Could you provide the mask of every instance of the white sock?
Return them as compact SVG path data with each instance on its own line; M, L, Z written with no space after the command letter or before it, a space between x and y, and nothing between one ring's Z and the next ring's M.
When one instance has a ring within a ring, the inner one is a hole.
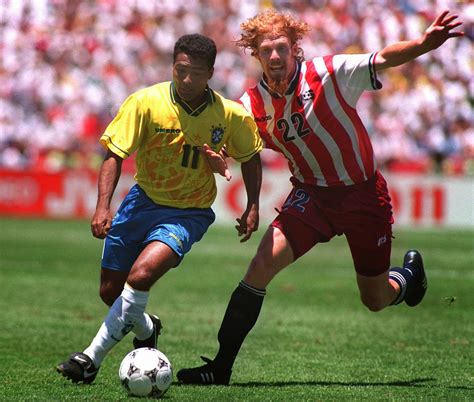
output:
M110 308L108 313L104 321L92 342L84 351L92 360L97 368L99 367L108 352L129 332L136 326L139 333L142 335L147 332L148 324L149 320L152 328L152 323L150 318L144 313L148 299L149 292L136 290L125 284L122 294L118 297ZM152 329L148 333L150 337Z
M142 305L143 303L143 310L140 310L139 314L137 314L135 324L132 331L139 340L145 340L151 336L154 328L153 323L148 314L144 313L147 304L149 292L141 291L131 288L126 282L125 287L131 291L128 297L129 302L133 304Z

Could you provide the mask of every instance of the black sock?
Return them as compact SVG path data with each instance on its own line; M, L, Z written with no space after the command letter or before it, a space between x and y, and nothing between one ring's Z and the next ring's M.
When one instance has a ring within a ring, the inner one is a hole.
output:
M411 280L412 276L411 271L405 270L407 269L395 267L390 269L389 274L389 278L397 282L400 287L400 291L398 295L395 299L390 305L396 305L402 302L404 299L408 282Z
M230 300L218 334L218 339L220 347L214 361L219 366L227 370L232 368L235 359L245 338L255 324L259 315L266 291L264 290L255 288L241 281L233 293Z

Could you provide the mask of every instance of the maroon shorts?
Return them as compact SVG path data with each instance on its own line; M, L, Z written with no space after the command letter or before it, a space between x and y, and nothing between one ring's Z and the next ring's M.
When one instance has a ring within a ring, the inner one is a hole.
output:
M388 270L390 265L390 260L393 218L391 202L388 192L386 181L380 173L376 172L374 176L364 183L343 187L316 187L294 182L294 186L279 214L271 224L282 231L292 247L295 260L304 254L319 242L327 242L336 235L345 235L349 245L357 273L364 276L376 276Z

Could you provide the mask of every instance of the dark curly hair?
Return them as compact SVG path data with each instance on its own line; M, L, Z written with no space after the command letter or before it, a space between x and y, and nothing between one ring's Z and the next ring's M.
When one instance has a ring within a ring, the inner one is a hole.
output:
M184 53L192 58L206 61L207 64L210 69L214 67L217 51L215 42L211 38L198 34L188 34L180 37L175 44L173 55L173 64L176 60L176 58L179 53Z

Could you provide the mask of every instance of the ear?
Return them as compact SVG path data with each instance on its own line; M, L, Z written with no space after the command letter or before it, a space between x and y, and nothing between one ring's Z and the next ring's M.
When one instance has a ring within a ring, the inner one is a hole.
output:
M212 69L209 69L209 78L210 80L213 76L214 72L214 68L210 68Z

